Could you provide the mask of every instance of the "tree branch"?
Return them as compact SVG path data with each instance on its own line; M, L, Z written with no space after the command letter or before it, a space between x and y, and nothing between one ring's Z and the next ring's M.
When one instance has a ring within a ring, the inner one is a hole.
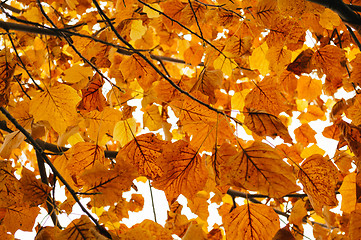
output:
M99 231L103 234L109 238L111 238L111 235L107 232L105 228L101 226L97 220L92 215L83 205L80 201L76 193L63 177L58 171L50 160L44 152L44 151L41 147L33 138L16 120L4 107L0 107L0 110L10 122L12 122L17 129L24 134L35 150L45 162L46 162L53 172L65 186L72 196L73 198L78 204L82 210L93 222L96 226Z

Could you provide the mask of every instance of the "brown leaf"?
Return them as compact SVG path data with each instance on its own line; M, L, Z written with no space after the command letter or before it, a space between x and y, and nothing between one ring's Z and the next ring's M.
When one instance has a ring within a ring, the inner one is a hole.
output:
M312 71L313 67L311 60L312 56L313 56L314 52L313 50L308 48L300 53L292 63L288 65L287 70L288 71L290 71L298 75L300 75L303 73L309 73Z
M87 112L94 110L98 110L99 112L103 111L104 107L108 105L106 100L103 94L102 93L102 87L104 83L104 81L100 76L99 74L95 74L85 89L82 89L82 100L78 103L77 108L79 110L84 110Z

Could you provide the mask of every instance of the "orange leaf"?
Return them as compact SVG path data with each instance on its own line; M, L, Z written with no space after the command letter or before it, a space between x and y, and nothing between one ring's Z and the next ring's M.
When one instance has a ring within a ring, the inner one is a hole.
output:
M102 93L102 87L104 83L104 81L100 76L99 74L95 74L85 89L82 89L82 99L78 104L77 109L80 110L84 110L87 112L94 110L103 111L104 107L108 105L106 100Z
M158 162L158 158L160 157L162 153L163 145L165 145L164 141L160 140L152 133L149 133L138 136L122 148L118 153L117 158L124 159L128 163L132 164L137 167L139 174L153 180L163 175L164 170Z
M204 161L196 151L186 142L182 140L180 140L174 143L170 143L162 149L161 164L163 171L164 169L164 174L158 179L154 179L153 186L164 191L169 202L171 202L177 198L181 194L190 199L193 199L196 193L202 190L207 180L207 170Z
M83 191L89 193L94 193L94 195L91 195L92 202L92 206L97 207L112 205L122 199L122 195L124 191L129 191L133 181L137 177L137 173L133 166L120 161L112 169L108 169L101 164L97 162L94 167L84 171L80 178L84 181Z
M23 201L28 202L30 206L37 206L41 204L45 203L46 199L52 188L47 185L43 183L38 179L36 179L35 174L31 171L23 167L22 172L22 178L20 179L21 189L24 193L24 197Z
M7 231L11 232L13 235L17 230L28 231L32 231L36 218L41 210L37 207L15 206L11 206L6 208L6 212L5 216L2 220L2 225L6 226Z
M6 106L8 103L10 95L10 82L15 70L15 62L13 58L13 56L10 52L9 48L3 48L0 52L0 106Z
M303 147L307 147L309 143L316 143L315 135L316 133L308 124L304 124L294 130L296 141L301 143L305 146Z
M87 239L96 239L94 234L98 232L97 231L94 225L87 216L83 215L78 219L73 220L70 224L69 224L67 228L60 232L56 235L56 239L78 240Z
M306 76L302 75L298 80L297 90L299 99L300 98L302 98L310 101L316 99L322 92L322 81L318 79L314 79L308 76Z
M346 175L340 188L339 189L340 194L341 192L342 199L341 206L341 210L346 213L350 213L356 210L356 201L357 203L356 194L356 173L351 173L347 175Z
M232 240L262 239L269 239L274 236L280 227L279 218L278 216L271 207L260 204L248 203L242 206L239 206L229 213L223 216L223 220L225 231L227 235L227 239Z
M341 136L346 140L349 147L358 159L360 162L361 158L361 128L352 124L346 123L348 122L341 121L338 125L342 134Z
M332 162L326 159L321 155L317 154L313 154L304 161L301 166L301 169L298 174L299 179L303 186L304 190L307 194L314 209L317 213L322 214L322 206L337 206L337 201L335 191L336 190L337 178L338 173L337 169Z
M203 68L196 82L190 91L192 91L197 90L206 95L210 97L210 102L214 104L217 100L215 94L215 90L220 88L222 84L223 79L223 75L222 71L218 69L212 70L208 68Z
M299 188L296 184L296 178L292 172L292 167L283 161L273 148L266 144L256 141L249 147L243 149L238 153L230 158L229 160L221 165L221 174L222 178L228 179L229 184L244 188L253 191L257 191L268 196L277 198L299 190ZM228 182L225 179L224 182Z
M275 116L264 111L259 111L254 109L250 109L246 112L244 112L245 117L244 124L253 132L260 136L269 136L273 138L279 136L284 139L284 141L288 143L292 143L292 139L289 134L287 129L278 117Z
M361 239L361 233L360 224L359 224L361 220L361 210L357 209L358 210L353 211L350 216L349 229L349 239L355 240L357 239Z
M280 113L287 110L288 108L285 103L285 98L281 95L280 90L279 84L270 76L266 76L262 81L256 85L252 91L248 93L245 99L245 107L250 108L261 110L276 116Z

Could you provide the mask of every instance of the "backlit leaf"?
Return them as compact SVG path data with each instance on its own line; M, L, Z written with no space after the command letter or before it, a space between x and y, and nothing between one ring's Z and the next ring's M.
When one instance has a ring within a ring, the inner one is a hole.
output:
M55 131L59 133L64 133L67 127L75 124L77 119L76 106L80 99L77 93L72 87L65 85L57 85L43 92L39 92L32 100L30 103L30 107L29 112L33 115L35 123L42 120L48 121Z
M223 178L228 179L229 184L247 189L247 190L256 191L274 197L281 197L285 195L299 190L299 188L296 184L296 178L290 169L292 167L285 163L273 148L261 142L255 142L249 147L245 148L240 151L221 166Z
M314 154L306 159L301 165L301 169L299 171L298 176L304 188L304 190L307 194L314 209L318 213L322 213L322 206L333 206L337 205L337 201L335 192L337 180L337 169L332 162L326 159L318 154Z
M341 210L346 213L350 213L356 210L356 173L350 173L345 177L341 186L338 191L342 194Z
M118 152L117 158L125 159L125 162L132 164L136 166L140 175L148 177L150 179L156 179L164 174L164 170L157 160L161 156L163 147L166 143L164 141L160 140L152 133L149 133L138 136L122 148L122 150Z
M223 217L225 231L228 237L227 239L233 240L240 239L238 240L249 239L268 239L272 236L274 236L280 227L279 218L278 216L271 207L263 205L251 203L245 204L236 208L231 212L227 214Z
M244 123L249 129L260 136L269 136L273 138L277 136L279 136L283 138L285 142L290 143L292 143L292 139L289 134L287 129L278 117L263 111L258 111L253 109L249 109L249 111L244 113L245 114L245 118Z
M162 149L161 164L164 174L158 179L154 180L153 186L164 191L169 202L170 202L177 198L180 193L188 198L193 199L197 192L203 189L207 179L207 172L204 160L199 155L188 143L182 140L180 140L174 143L170 143Z

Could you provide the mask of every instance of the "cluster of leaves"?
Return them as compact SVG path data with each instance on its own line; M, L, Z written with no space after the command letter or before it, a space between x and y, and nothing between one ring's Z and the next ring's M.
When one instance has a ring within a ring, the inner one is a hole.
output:
M361 196L359 168L361 156L361 97L358 93L361 69L360 43L352 28L361 31L360 1L252 0L243 1L211 0L124 0L99 2L95 0L23 0L0 4L4 17L0 24L2 31L0 62L1 145L0 150L0 239L12 239L16 230L31 231L41 208L46 208L55 227L38 226L37 239L171 239L174 234L185 239L303 239L305 224L311 224L314 236L319 239L361 239L359 220L361 216L358 200ZM168 218L164 226L149 219L128 229L121 220L128 217L128 211L142 211L144 200L142 194L133 194L129 202L122 194L136 187L137 181L150 180L151 187L164 191L169 204ZM317 129L312 128L314 121L324 122L323 136L338 142L337 149L321 149L315 137ZM56 217L60 213L72 214L73 204L78 204L85 214L64 228ZM218 212L223 221L222 225L207 226L209 203L219 203ZM177 199L181 195L187 198L187 205L199 218L189 220L182 212L182 206ZM57 182L66 188L66 200L60 203L55 197ZM343 92L355 93L352 99L336 99L334 95ZM280 215L288 218L287 226L280 229ZM240 206L233 200L241 196L247 200ZM82 205L78 198L90 198L87 206ZM291 133L292 121L301 123ZM143 112L142 119L133 116L139 111ZM337 206L341 206L341 212L330 211ZM335 152L332 158L325 153ZM335 197L342 194L342 202ZM172 123L170 115L178 120Z

